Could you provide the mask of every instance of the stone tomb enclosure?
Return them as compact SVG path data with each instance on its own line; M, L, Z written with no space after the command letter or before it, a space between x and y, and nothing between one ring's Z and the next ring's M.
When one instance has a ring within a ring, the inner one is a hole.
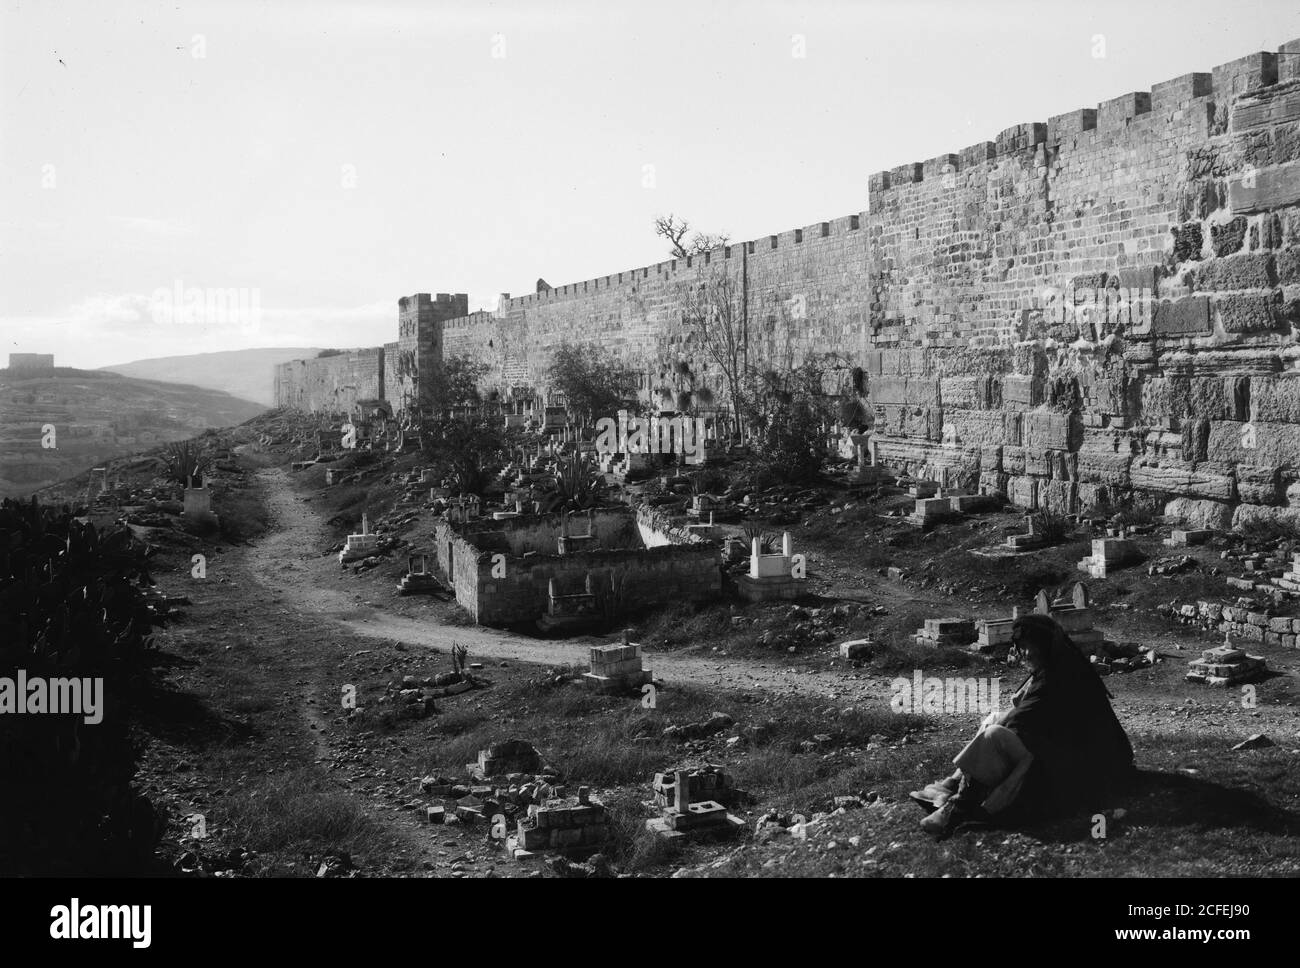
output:
M570 605L584 614L600 611L602 597L614 608L642 608L671 602L708 600L721 594L721 554L718 545L680 529L664 530L661 518L648 508L600 508L583 517L578 543L560 514L516 514L503 520L442 520L434 525L434 543L438 564L455 591L457 601L480 624L506 625L556 615L564 618ZM570 602L564 596L580 596Z

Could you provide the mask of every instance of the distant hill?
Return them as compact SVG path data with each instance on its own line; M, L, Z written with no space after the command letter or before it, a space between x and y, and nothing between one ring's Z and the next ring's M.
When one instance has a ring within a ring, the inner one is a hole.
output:
M109 459L153 448L160 444L199 435L208 429L237 425L265 411L262 405L209 388L127 377L108 371L58 367L38 373L0 369L0 496L24 496L44 486L72 476ZM47 424L54 426L54 448L41 446Z
M262 404L267 407L274 406L274 367L289 360L311 358L320 352L320 348L257 348L250 349L148 359L100 368L130 377L179 383L223 391L241 399Z

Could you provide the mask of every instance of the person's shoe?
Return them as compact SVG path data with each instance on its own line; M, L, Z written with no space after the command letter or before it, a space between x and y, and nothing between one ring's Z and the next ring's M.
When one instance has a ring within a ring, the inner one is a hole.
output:
M928 809L937 809L958 791L961 779L960 770L957 773L940 781L932 782L921 790L910 792L909 797L914 801Z
M953 775L942 780L930 784L925 787L923 792L928 793L934 800L946 799L956 794L959 790L962 777L962 773L958 772Z
M933 795L924 790L911 791L908 795L911 800L928 812L934 811L940 804L936 802Z
M938 805L935 811L919 821L923 830L941 840L951 836L953 832L965 822L980 819L980 805L987 791L967 777L963 777L957 792Z

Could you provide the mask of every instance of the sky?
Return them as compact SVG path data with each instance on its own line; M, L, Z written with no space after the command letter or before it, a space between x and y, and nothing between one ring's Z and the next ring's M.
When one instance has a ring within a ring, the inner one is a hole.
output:
M396 338L396 299L415 292L468 292L471 308L494 308L499 293L531 293L539 276L556 286L654 263L669 255L652 230L655 216L674 212L698 228L744 241L865 210L870 173L960 150L1019 122L1038 121L1300 38L1300 7L1291 0L1092 2L762 2L393 2L389 0L170 0L0 0L0 352L54 352L57 364L95 368L140 358L263 346L373 346Z

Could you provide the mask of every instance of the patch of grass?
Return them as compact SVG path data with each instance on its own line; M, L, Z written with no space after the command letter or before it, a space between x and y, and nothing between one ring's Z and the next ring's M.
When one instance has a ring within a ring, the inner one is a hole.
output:
M356 799L334 787L307 768L242 779L232 784L233 792L226 798L230 824L236 828L242 841L255 850L264 851L330 850L351 853L363 853L378 846L382 836L382 827L363 810Z
M715 603L699 605L694 603L682 603L653 611L647 616L640 629L641 636L646 642L666 643L668 648L674 648L705 643L723 645L732 633L729 609L724 603Z
M872 655L870 665L873 671L882 672L910 673L915 669L959 669L986 666L983 659L960 648L918 645L909 639L883 641Z
M610 859L623 873L642 874L652 873L670 862L680 854L680 848L674 843L660 838L645 829L645 821L650 815L642 805L638 796L626 790L604 799L609 821L610 839L604 851Z

